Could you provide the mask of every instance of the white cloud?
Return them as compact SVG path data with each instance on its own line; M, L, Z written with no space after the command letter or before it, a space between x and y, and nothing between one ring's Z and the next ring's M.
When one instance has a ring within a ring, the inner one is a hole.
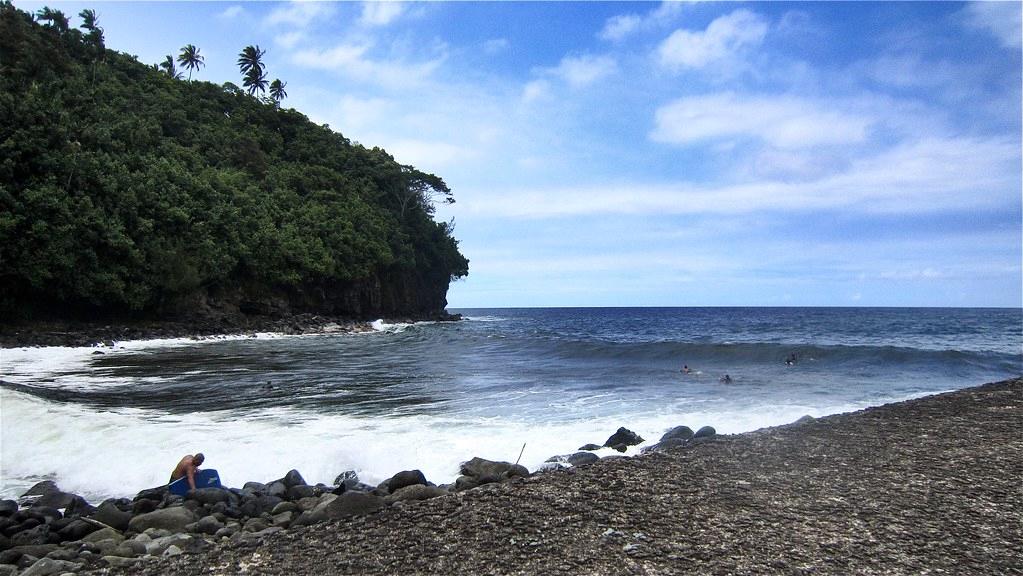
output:
M388 1L372 0L363 3L360 23L365 26L386 26L403 14L405 10L405 4L394 1Z
M650 136L655 141L678 144L690 144L703 141L736 138L756 138L776 147L791 149L827 145L854 144L865 140L872 119L858 114L837 110L825 103L793 97L740 97L730 93L682 98L659 108L655 115L655 127Z
M275 37L275 42L282 47L289 49L294 47L305 39L306 35L303 31L294 31L282 34Z
M440 141L435 141L416 139L400 139L386 144L387 151L394 156L397 161L403 164L410 164L427 171L438 171L457 162L470 160L476 155L474 151L462 146Z
M234 5L229 7L222 12L218 15L220 18L227 19L231 19L235 18L239 16L245 12L244 8L240 5Z
M598 56L584 55L582 56L568 56L564 57L557 68L553 69L552 73L574 88L581 88L594 83L614 73L617 69L617 62L609 56Z
M603 29L598 35L602 39L612 41L620 41L634 32L639 29L642 23L642 17L633 14L615 16L607 20Z
M494 217L538 218L609 214L752 214L765 211L799 212L803 211L852 210L868 213L918 214L932 211L994 209L1018 203L1020 151L1017 143L1010 140L966 138L931 138L904 144L883 152L852 161L841 171L810 180L798 182L759 180L732 185L654 184L645 183L514 190L466 199L462 206L473 213Z
M495 54L506 50L509 48L510 44L509 40L505 38L494 38L486 41L483 45L483 50L488 54Z
M694 32L682 29L675 31L657 49L660 64L673 70L685 68L702 68L728 59L745 48L760 44L768 30L768 24L760 15L745 9L740 9L716 19L702 32Z
M316 69L331 70L360 80L393 88L412 88L429 78L445 59L443 53L432 60L410 63L398 60L374 60L367 57L372 45L364 44L343 44L327 49L312 49L296 52L291 59L298 65Z
M521 98L524 103L530 103L545 97L549 94L550 88L550 84L547 80L538 79L527 83L523 90Z
M965 20L967 25L979 29L986 30L995 36L1005 47L1019 49L1023 44L1023 16L1021 16L1021 4L1017 1L1007 2L973 2L967 5L964 9Z
M327 17L334 13L334 8L326 2L304 1L294 1L282 7L277 8L268 14L265 20L265 24L271 26L286 24L301 27L305 27L315 20Z
M619 42L639 31L657 26L663 26L670 22L680 13L682 8L687 3L674 0L665 0L655 9L643 16L636 14L626 14L613 16L606 21L602 30L598 33L598 37L606 41Z

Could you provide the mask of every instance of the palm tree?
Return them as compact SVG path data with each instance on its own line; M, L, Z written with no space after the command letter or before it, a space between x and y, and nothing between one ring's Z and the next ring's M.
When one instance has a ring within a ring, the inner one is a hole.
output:
M238 64L243 75L247 75L251 70L256 69L256 76L261 76L263 72L262 58L265 54L265 50L261 50L258 45L254 46L251 45L244 48L239 55Z
M81 27L87 31L86 39L101 53L104 48L104 32L102 28L98 26L98 17L95 11L91 9L85 9L78 14L83 20Z
M38 20L50 22L47 26L53 28L61 35L65 33L69 30L69 22L66 16L59 10L53 10L47 7L45 7L37 12L36 16Z
M248 71L243 79L243 85L247 90L250 95L254 95L257 91L261 93L265 93L267 86L266 74L260 69L252 66Z
M167 74L169 76L174 79L182 79L182 74L176 69L173 57L171 55L167 55L165 60L159 64L159 67L163 69Z
M177 59L178 63L189 70L188 79L190 81L192 72L202 66L204 66L204 57L200 55L200 50L195 45L189 44L181 48L181 53Z
M285 90L287 83L283 82L276 78L270 85L269 90L270 97L274 100L275 106L279 106L281 101L288 96Z

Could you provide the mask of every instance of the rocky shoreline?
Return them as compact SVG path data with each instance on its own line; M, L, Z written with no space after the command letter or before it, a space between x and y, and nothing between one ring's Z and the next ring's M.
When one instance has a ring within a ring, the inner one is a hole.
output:
M98 322L72 322L68 321L40 322L22 325L0 325L0 348L57 346L80 347L124 341L176 338L202 339L221 336L249 335L254 333L297 334L350 333L371 331L371 321L317 314L297 314L284 316L233 315L185 320L146 320ZM461 315L439 312L434 314L415 318L387 318L388 323L430 321L459 321Z
M654 450L634 458L585 458L551 462L548 471L531 475L511 464L472 460L463 465L463 477L451 487L431 486L420 473L405 470L376 487L362 486L353 474L342 474L333 486L306 486L297 471L268 484L250 483L238 490L198 490L183 499L152 490L130 500L104 503L89 515L72 516L87 503L67 502L60 520L39 505L13 512L5 502L0 517L36 517L36 531L68 536L64 543L0 553L0 574L54 574L73 570L106 574L478 574L714 574L891 573L1023 574L1023 434L1023 378L970 389L738 435L689 438L692 431L677 429ZM635 440L620 430L616 436L625 443Z

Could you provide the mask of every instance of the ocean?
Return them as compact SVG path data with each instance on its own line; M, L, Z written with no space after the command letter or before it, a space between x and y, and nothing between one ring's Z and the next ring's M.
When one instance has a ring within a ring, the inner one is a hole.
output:
M475 457L521 463L533 471L551 456L573 453L585 443L601 444L622 425L647 439L626 454L634 454L676 425L712 426L720 433L738 433L792 422L805 415L819 417L1023 375L1023 309L749 308L453 309L466 317L462 322L391 324L378 321L369 333L286 336L267 334L238 337L121 342L96 348L15 348L0 350L0 496L13 499L44 478L95 503L162 484L181 455L201 451L227 486L274 480L297 468L309 483L331 483L341 472L355 470L363 482L375 484L402 470L419 469L435 484L453 482L461 462Z

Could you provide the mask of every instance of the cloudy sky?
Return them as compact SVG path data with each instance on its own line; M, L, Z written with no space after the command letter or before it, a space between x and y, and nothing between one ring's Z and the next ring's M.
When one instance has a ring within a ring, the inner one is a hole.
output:
M70 15L93 7L106 31L107 45L153 64L191 42L207 60L198 79L240 84L236 54L249 43L265 48L269 76L287 81L287 105L367 146L382 146L399 160L445 178L458 202L438 209L438 219L455 220L455 234L470 262L470 277L451 286L449 307L798 305L859 306L1021 306L1021 3L688 3L429 2L425 3L229 2L47 2ZM15 1L19 8L35 10L43 3Z

